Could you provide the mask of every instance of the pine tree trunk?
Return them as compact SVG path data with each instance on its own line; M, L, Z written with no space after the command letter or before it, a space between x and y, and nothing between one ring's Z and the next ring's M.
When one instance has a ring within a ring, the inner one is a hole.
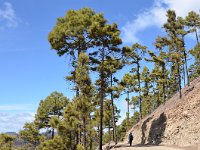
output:
M109 135L109 144L111 141L111 133L110 131L111 127L111 123L109 119L108 133Z
M77 147L76 142L76 132L74 130L70 133L72 133L72 139L74 139L70 142L72 142L72 150L76 150Z
M87 118L83 117L83 143L85 150L87 149L86 144L86 119Z
M78 130L76 131L75 132L75 144L78 145L79 141L79 134ZM79 125L77 125L77 130L79 127Z
M155 109L155 101L156 103L155 98L155 94L156 96L155 91L155 81L153 79L153 87L152 85L153 90L153 94L154 98L153 96L153 102L151 110L151 114Z
M79 143L82 143L82 127L80 125L79 137Z
M158 89L158 102L157 107L161 106L160 105L160 93Z
M166 101L165 96L165 83L163 83L163 95L164 105Z
M186 84L185 75L186 77L185 72L185 65L183 63L182 67L183 71L183 76L184 88Z
M90 136L90 150L92 150L92 145L93 143L92 136Z
M163 64L162 67L163 81L163 95L164 105L166 101L166 97L165 94L166 96L165 88L166 84L165 73L165 64Z
M100 137L100 125L97 126L98 137Z
M129 129L129 116L130 112L129 111L129 90L128 88L127 97L127 132Z
M91 122L92 118L91 120L91 115L89 116L90 118L90 133L89 131L90 139L90 150L92 150L92 145L93 141L92 136L92 129L91 131L92 127Z
M141 96L141 89L140 76L140 72L139 68L140 70L139 61L137 61L137 76L138 80L139 94L139 105L140 109L139 107L140 111L139 109L140 113L140 121L142 118L142 110L141 101L142 103Z
M177 70L178 74L179 88L179 97L182 98L181 87L181 81L180 68L179 64L178 65L178 66Z
M113 140L115 143L116 144L117 144L116 137L116 131L115 118L115 113L114 102L113 95L113 91L111 91L111 98L112 112L112 117L113 131ZM111 88L113 83L112 75L111 73Z
M157 89L158 91L157 95L158 93L157 105L157 109L160 105L160 93L159 89ZM157 84L157 87L160 87L160 84Z
M186 69L184 70L186 70L187 82L188 86L190 86L190 82L188 70L187 61L187 56L185 50L184 53L185 65Z
M197 28L195 26L195 32L197 43L198 45L199 43L199 41L197 32Z
M69 139L70 137L70 142L71 150L73 150L72 137L72 131L70 131L70 135Z
M169 83L167 78L169 77L166 77L166 99L169 99L170 92L169 87Z
M104 93L104 79L105 81L104 76L104 56L105 58L104 54L105 56L104 51L104 47L102 50L101 57L102 55L101 66L100 76L101 82L101 84L100 91L101 89L100 94L100 128L99 143L99 150L102 150L102 142L103 138L102 140L103 130L103 109Z
M52 128L52 140L54 137L54 128Z
M187 55L185 50L183 51L185 64L185 69L184 73L186 73L187 83L188 86L190 86L190 82L188 70L187 61ZM184 42L184 46L185 48L184 36L182 36L183 44ZM198 42L198 35L197 37L197 44ZM184 77L184 83L185 81L185 75ZM185 87L185 82L184 85ZM197 33L196 32L196 34L197 34ZM183 68L184 68L184 67L183 66Z

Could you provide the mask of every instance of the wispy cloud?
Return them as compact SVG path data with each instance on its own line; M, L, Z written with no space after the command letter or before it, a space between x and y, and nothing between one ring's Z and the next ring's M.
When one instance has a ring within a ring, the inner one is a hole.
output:
M28 111L33 110L33 106L29 104L21 104L23 105L17 104L13 104L15 105L0 105L0 111Z
M3 132L10 132L8 131L18 132L23 126L25 122L32 122L34 119L35 111L35 107L33 105L29 104L13 104L11 105L0 105L0 133Z
M20 113L14 114L10 113L0 112L0 133L3 132L8 132L12 131L13 132L17 132L21 129L23 128L24 123L28 122L32 122L34 119L34 113L27 112L25 113Z
M136 17L126 23L122 28L122 36L123 42L128 43L132 43L137 42L141 39L136 38L138 37L136 36L146 29L153 26L155 27L159 27L160 28L166 20L166 12L168 9L172 9L175 10L178 16L182 16L183 17L187 15L189 11L193 10L194 11L198 12L199 11L200 1L198 0L188 0L183 2L182 0L154 0L153 6L149 8L140 13L141 14L136 15Z
M20 19L16 16L15 11L13 8L12 4L8 2L4 2L3 5L2 9L1 7L0 10L0 28L3 29L7 27L14 27L18 26L18 25L20 21Z

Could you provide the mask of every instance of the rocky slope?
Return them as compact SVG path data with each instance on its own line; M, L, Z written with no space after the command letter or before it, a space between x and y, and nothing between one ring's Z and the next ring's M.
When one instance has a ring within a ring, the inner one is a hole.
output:
M186 87L182 90L183 96L180 100L177 92L172 98L167 101L165 105L162 105L151 114L146 117L137 124L130 129L125 138L125 142L127 142L127 137L129 132L133 133L134 137L133 144L152 144L159 145L157 144L172 145L185 146L192 145L200 143L200 76L190 84L192 85Z

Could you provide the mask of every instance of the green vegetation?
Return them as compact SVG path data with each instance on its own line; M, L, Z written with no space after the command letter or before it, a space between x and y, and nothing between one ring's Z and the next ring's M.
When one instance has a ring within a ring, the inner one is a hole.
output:
M200 16L194 12L190 12L186 18L177 17L175 11L171 10L167 10L167 22L163 25L166 35L162 37L160 35L155 41L155 50L150 50L145 46L136 43L129 47L127 46L121 47L122 41L120 37L120 31L116 23L110 24L101 13L97 14L92 9L86 8L78 10L69 10L65 16L57 19L57 23L53 29L49 34L48 39L52 48L56 51L59 56L68 55L70 59L69 63L73 66L65 80L73 83L73 89L75 92L75 97L70 100L61 93L55 92L51 93L45 100L41 100L35 118L34 122L25 124L23 130L20 131L20 138L24 140L24 149L33 148L40 150L67 150L94 150L97 146L101 150L103 144L112 140L116 143L122 139L131 126L153 111L176 93L179 92L180 99L182 96L182 85L186 86L186 80L188 86L200 73L200 48L198 30L200 27ZM119 98L123 94L127 95L126 99L127 103L127 116L119 126L115 125L120 116L119 109L115 104L115 100ZM197 43L190 51L186 50L185 44L186 42L185 37L195 31ZM0 146L4 148L11 149L14 138L3 134L0 137ZM121 79L116 79L116 73L121 70L126 66L131 71L126 71ZM195 62L188 69L188 58L194 56ZM144 62L153 65L151 69L146 66L143 66ZM130 108L134 109L134 114L130 114ZM91 73L96 75L97 78L91 78Z
M14 136L13 136L6 134L0 134L0 150L10 150L13 148L12 144L13 146L13 142L16 137Z

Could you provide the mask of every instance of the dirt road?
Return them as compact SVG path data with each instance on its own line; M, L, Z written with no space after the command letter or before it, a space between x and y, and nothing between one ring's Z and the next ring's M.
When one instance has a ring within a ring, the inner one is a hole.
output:
M130 147L129 144L125 143L118 143L116 146L113 141L112 143L111 141L110 145L109 143L103 146L103 150L108 150L109 148L107 147L112 147L111 150L200 150L200 144L192 145L184 147L171 146L161 145L157 146L151 145L134 145Z
M175 147L169 146L157 146L145 145L147 146L134 145L131 147L127 144L122 143L120 144L119 144L112 149L115 150L115 149L118 150L197 150L195 149L188 149Z
M117 147L113 149L120 150L182 150L184 149L176 148L162 146L148 146L144 147Z

